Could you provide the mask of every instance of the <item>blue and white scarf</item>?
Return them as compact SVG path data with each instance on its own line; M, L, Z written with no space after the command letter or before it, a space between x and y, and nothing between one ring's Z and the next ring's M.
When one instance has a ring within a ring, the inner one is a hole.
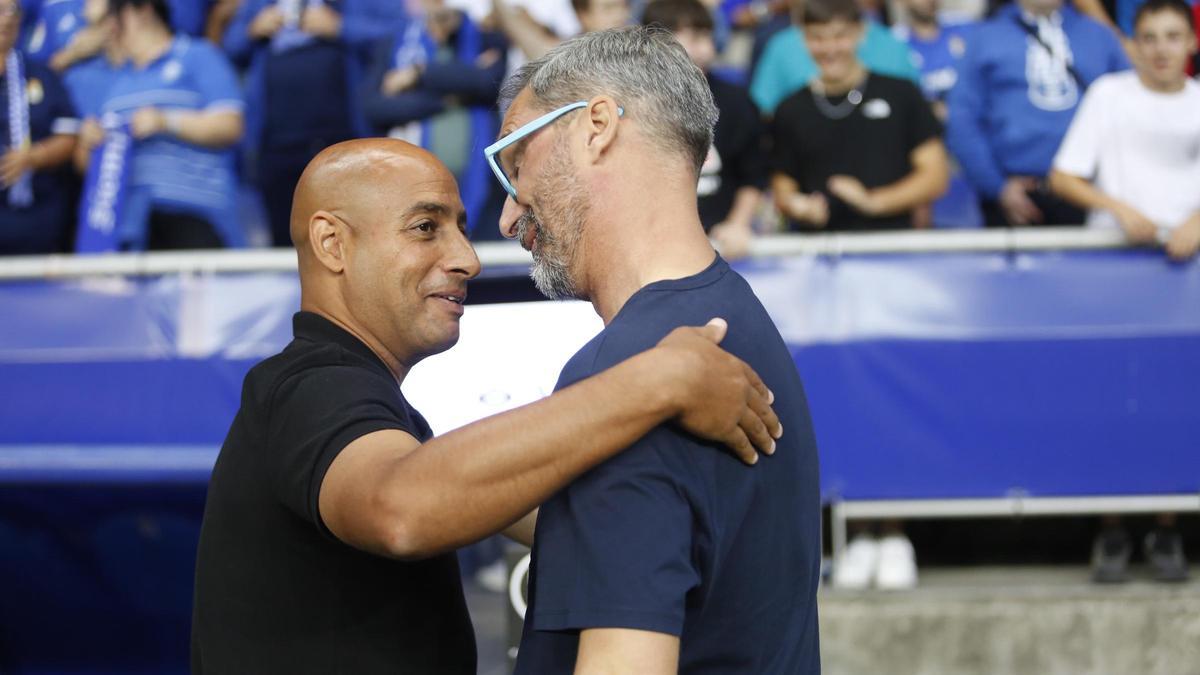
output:
M104 142L93 150L85 180L78 218L79 223L75 251L82 253L98 253L118 250L121 236L119 225L127 191L128 179L134 143L128 123L116 114L109 113L101 120L106 132Z
M497 131L497 121L494 111L485 106L473 106L469 108L471 127L471 147L466 166L458 180L465 208L472 228L482 214L492 182L489 167L482 159L483 149L492 142ZM422 20L416 18L409 21L402 33L396 38L392 67L398 69L430 63L437 57L438 45L429 35ZM456 36L456 59L466 63L475 63L483 52L481 30L465 13ZM410 138L406 132L404 138L429 150L432 140L432 119L427 119L419 123L419 138Z
M276 0L275 4L284 17L283 27L271 38L270 47L273 52L279 53L305 46L315 41L315 37L301 30L300 24L303 13L309 7L320 6L325 4L324 0Z
M9 150L26 148L31 144L30 110L23 60L16 48L8 52L6 63L9 140L8 144ZM33 205L32 173L26 170L8 190L8 205L15 208L26 208Z

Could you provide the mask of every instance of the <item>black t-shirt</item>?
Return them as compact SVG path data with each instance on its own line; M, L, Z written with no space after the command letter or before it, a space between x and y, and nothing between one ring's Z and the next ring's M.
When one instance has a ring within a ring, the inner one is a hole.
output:
M842 174L856 177L869 189L897 182L912 171L910 153L923 143L941 135L941 126L919 89L908 81L871 73L861 91L863 100L855 106L844 96L826 98L827 106L819 105L812 87L806 87L781 103L776 112L773 125L772 171L792 177L804 193L821 192L828 198L830 210L828 230L860 230L907 229L912 227L911 213L875 218L865 216L830 195L826 185L831 176ZM834 119L835 114L849 110L844 118ZM792 228L798 230L810 229L793 223Z
M700 216L706 232L726 218L734 203L737 191L744 187L765 188L767 181L767 158L764 141L764 130L758 111L744 88L721 80L709 74L707 78L714 100L720 113L714 132L714 144L702 168L698 186Z
M453 553L414 562L397 561L357 550L335 538L319 518L318 497L325 473L340 451L360 436L383 429L400 429L425 442L432 434L426 422L405 400L386 366L359 340L319 315L301 312L294 319L294 340L279 354L252 368L244 382L241 405L215 465L209 489L198 553L192 644L192 673L214 673L474 675L476 667L474 636L462 590L457 560Z

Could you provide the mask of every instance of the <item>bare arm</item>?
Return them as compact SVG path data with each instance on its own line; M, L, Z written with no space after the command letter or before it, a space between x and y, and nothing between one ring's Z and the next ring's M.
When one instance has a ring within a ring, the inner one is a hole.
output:
M560 40L535 21L524 9L513 8L502 0L493 0L493 14L498 26L512 44L516 46L531 60L539 58L558 44Z
M801 191L798 183L788 175L777 173L772 175L771 186L776 206L787 218L814 228L822 228L828 223L828 205L824 196L819 193L806 194Z
M244 116L240 111L227 109L165 112L156 108L143 108L135 112L131 122L131 131L133 136L138 139L164 133L169 134L186 142L207 148L218 149L230 147L240 140L244 131Z
M1110 197L1098 189L1086 179L1056 169L1051 172L1049 179L1049 186L1053 192L1072 204L1087 210L1100 209L1110 210L1121 202Z
M23 149L11 150L0 155L0 186L11 187L23 175L28 171L34 172L56 168L70 160L76 144L76 136L72 134L55 134Z
M678 672L679 638L673 635L639 630L606 628L582 630L580 636L575 675L674 675Z
M710 234L712 239L717 242L722 256L729 260L741 258L748 254L750 243L753 238L753 220L762 196L762 191L755 187L746 186L737 189L733 206L724 221L713 226Z
M456 548L509 527L583 472L624 449L659 424L674 419L691 433L730 444L748 462L757 458L753 445L773 452L772 430L776 438L782 431L769 405L769 391L745 364L714 347L725 330L712 324L704 329L677 329L656 347L540 401L458 429L424 444L398 429L375 432L355 440L340 453L329 468L319 491L319 510L326 525L340 540L362 549L399 558L421 558Z
M1157 236L1158 226L1136 208L1101 191L1086 179L1055 169L1050 173L1049 184L1052 191L1071 203L1088 210L1107 210L1115 216L1131 242L1138 243L1153 243Z
M863 214L875 217L884 217L910 212L918 207L932 202L944 193L948 186L949 172L945 148L939 139L933 138L919 145L909 154L913 170L903 178L893 183L873 189L866 188L857 179L846 176L831 176L829 187L832 193Z

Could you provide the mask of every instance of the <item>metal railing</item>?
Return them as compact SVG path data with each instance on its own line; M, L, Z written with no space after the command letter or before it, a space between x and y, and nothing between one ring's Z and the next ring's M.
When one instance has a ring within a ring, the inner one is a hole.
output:
M828 256L903 253L964 253L1114 249L1128 246L1123 234L1116 230L1092 230L1075 227L1056 228L911 231L871 233L793 234L761 236L751 244L752 257ZM130 253L90 255L55 255L0 258L0 280L61 279L108 275L149 276L183 273L206 274L260 272L293 272L298 267L295 252L288 249L254 249L248 250ZM482 242L474 246L484 266L521 266L530 264L530 254L513 242Z

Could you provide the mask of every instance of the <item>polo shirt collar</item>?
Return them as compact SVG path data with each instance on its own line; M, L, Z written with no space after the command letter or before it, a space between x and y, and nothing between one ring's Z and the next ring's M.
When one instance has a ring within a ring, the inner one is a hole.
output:
M379 356L357 337L321 315L312 312L300 311L293 316L293 334L296 339L302 339L321 344L328 343L335 344L366 359L377 366L391 378L395 377Z

